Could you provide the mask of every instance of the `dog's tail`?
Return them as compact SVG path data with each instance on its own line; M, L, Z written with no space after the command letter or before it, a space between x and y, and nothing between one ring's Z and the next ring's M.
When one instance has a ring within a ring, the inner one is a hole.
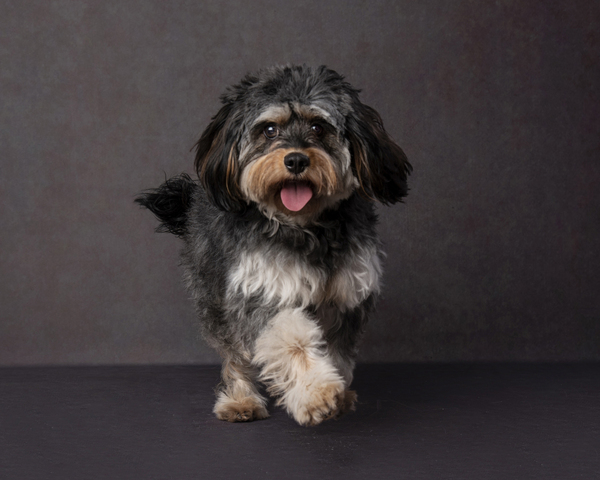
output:
M150 189L143 192L136 197L135 202L148 209L162 222L156 230L158 232L169 232L180 237L186 234L187 230L187 214L192 202L193 191L198 187L188 174L181 174L181 175L168 179L160 186L155 189Z

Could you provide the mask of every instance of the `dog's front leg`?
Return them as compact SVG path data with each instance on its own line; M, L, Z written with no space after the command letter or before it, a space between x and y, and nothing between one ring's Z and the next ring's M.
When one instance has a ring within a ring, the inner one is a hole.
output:
M219 420L225 420L231 422L240 422L256 420L265 418L269 416L266 406L266 399L259 394L254 383L254 368L247 362L225 358L221 372L222 380L217 392L217 399L213 411Z
M286 309L276 315L257 339L253 361L261 369L259 379L267 385L269 392L279 397L278 404L283 405L291 416L302 425L315 425L338 414L345 402L345 383L327 352L322 328L301 309Z

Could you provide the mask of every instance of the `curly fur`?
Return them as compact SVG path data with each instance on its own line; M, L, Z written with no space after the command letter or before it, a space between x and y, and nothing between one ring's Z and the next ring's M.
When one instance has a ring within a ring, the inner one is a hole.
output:
M152 211L161 222L158 231L168 231L182 238L184 245L181 255L185 282L194 300L205 338L224 358L223 374L214 411L218 418L230 421L246 421L268 417L266 401L255 386L259 380L301 425L313 425L352 409L356 395L349 389L358 343L377 296L383 256L375 227L374 199L386 205L400 201L407 193L407 177L412 169L403 152L389 137L377 112L359 101L358 91L335 72L325 67L288 66L271 68L245 77L240 83L229 88L222 98L223 105L197 142L195 165L199 181L183 174L141 194L135 201ZM282 191L291 183L306 186L313 194L299 211L288 209ZM301 167L285 165L295 157L307 160Z

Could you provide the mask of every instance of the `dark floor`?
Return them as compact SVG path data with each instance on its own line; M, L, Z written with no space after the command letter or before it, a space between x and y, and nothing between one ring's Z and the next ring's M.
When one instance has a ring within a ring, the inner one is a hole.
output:
M219 381L217 367L93 367L71 368L0 368L0 479L211 479L266 478L467 479L600 479L600 364L545 365L519 364L478 364L474 365L362 365L357 368L354 386L360 395L357 412L318 427L298 427L281 409L271 407L272 418L248 424L228 424L212 417L213 386Z

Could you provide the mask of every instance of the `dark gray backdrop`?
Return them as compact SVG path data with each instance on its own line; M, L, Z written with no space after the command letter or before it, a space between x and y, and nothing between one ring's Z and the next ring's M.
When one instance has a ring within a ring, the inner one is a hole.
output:
M379 111L390 133L403 146L415 168L406 204L381 209L381 234L388 252L384 297L367 335L360 359L366 361L557 360L600 360L600 267L598 243L600 230L600 143L599 96L600 3L585 1L273 1L104 1L0 2L0 221L0 364L200 363L218 360L196 334L192 307L182 287L177 266L178 241L172 236L153 234L154 218L131 203L135 193L193 166L190 148L219 106L218 94L248 71L278 63L328 64L363 91L363 100Z

